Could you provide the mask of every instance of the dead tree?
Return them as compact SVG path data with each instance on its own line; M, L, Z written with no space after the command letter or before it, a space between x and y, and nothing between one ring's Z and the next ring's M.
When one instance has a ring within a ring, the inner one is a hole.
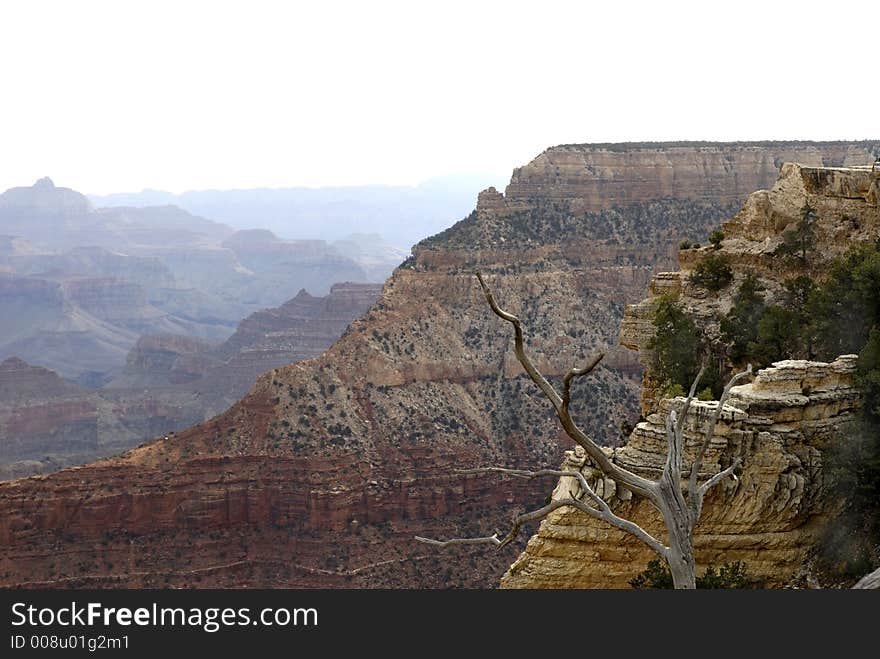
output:
M477 273L478 280L488 303L494 313L513 325L516 357L528 375L554 407L557 417L568 436L583 449L595 467L618 485L647 500L660 512L667 531L667 544L662 542L631 521L617 516L605 500L594 491L581 471L545 469L537 471L492 467L464 470L462 474L497 473L528 479L547 476L575 478L579 485L578 492L570 492L568 497L552 500L542 508L517 516L508 534L502 539L497 535L475 538L456 538L443 541L416 536L417 541L440 547L467 544L489 544L502 548L515 539L524 523L541 519L558 508L571 507L635 536L658 554L669 567L675 588L695 589L694 528L700 517L705 493L727 477L737 478L734 472L742 462L738 456L731 465L701 483L698 479L705 454L730 391L734 384L751 373L751 366L730 378L705 429L690 469L683 482L684 426L699 381L703 373L702 368L696 377L684 402L668 413L666 420L667 457L659 479L651 480L628 470L611 461L599 445L586 435L573 419L569 409L571 386L574 379L587 375L598 365L604 355L600 353L582 368L573 368L563 378L561 395L536 368L525 352L521 320L499 307L481 275Z

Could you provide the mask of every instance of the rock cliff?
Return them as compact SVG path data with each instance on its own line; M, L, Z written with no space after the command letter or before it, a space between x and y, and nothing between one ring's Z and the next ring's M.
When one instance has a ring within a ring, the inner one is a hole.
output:
M613 343L624 302L639 299L653 271L670 267L679 238L701 239L731 211L742 146L714 145L732 157L728 177L696 176L672 198L659 182L644 187L641 198L623 204L589 182L555 192L555 173L533 178L530 192L482 193L475 211L452 228L420 244L386 284L378 301L321 357L268 371L238 404L206 423L92 465L0 485L0 584L39 586L492 586L518 552L439 552L414 544L413 535L443 536L492 532L507 525L512 508L533 507L545 498L546 484L521 485L457 474L456 469L484 464L555 465L564 446L548 407L522 375L510 351L510 332L486 307L472 274L479 266L505 305L523 318L537 362L553 378L600 347ZM614 358L593 377L591 401L575 410L591 433L609 442L617 439L617 422L635 411L638 388L630 360ZM615 153L630 182L647 178L630 144L612 148L586 145L550 150ZM570 175L592 181L600 175L585 168ZM782 152L795 147L770 144L753 148ZM865 161L872 159L865 145L853 144ZM690 147L690 161L701 162L700 147ZM809 146L837 154L840 145ZM655 145L659 151L688 147Z
M821 527L827 497L834 495L821 487L822 446L831 441L845 441L843 433L859 400L854 382L856 355L847 355L833 362L782 361L758 373L753 383L734 387L705 459L704 479L728 466L735 457L742 457L744 467L738 481L721 485L707 496L694 538L698 573L711 564L745 561L750 575L765 587L783 586L802 565ZM575 511L560 510L550 515L500 582L505 588L622 588L657 555L635 538ZM658 474L665 460L666 445L664 419L672 401L662 400L658 411L636 426L626 446L615 453L617 463L646 476ZM650 504L618 489L585 464L583 451L567 451L564 468L585 470L601 495L615 504L617 514L637 522L656 537L666 537L662 520ZM718 402L696 402L686 429L688 453L684 471L690 470L690 457L701 440L701 430ZM553 496L566 497L571 485L560 481Z
M740 455L745 465L740 482L709 492L695 539L698 566L744 560L752 576L768 587L783 585L800 568L835 503L834 492L824 491L821 474L822 447L831 441L847 441L845 427L859 398L853 382L855 355L842 356L832 363L781 361L760 372L752 384L734 387L721 430L710 448L715 456L706 462L707 476ZM854 245L880 237L879 172L867 167L812 167L785 163L773 188L753 193L738 214L723 224L725 238L719 249L701 248L680 251L681 272L658 274L651 282L648 299L627 308L621 328L621 343L638 350L647 364L647 345L654 332L651 317L661 295L672 295L708 336L718 338L719 316L730 309L738 282L752 272L765 288L768 303L781 299L784 279L806 272L803 264L778 256L785 230L798 221L805 203L816 209L814 256L810 260L809 273L820 278L829 261ZM574 587L622 587L655 556L638 541L579 513L563 510L550 515L502 580L503 588ZM647 377L642 392L642 409L647 418L633 432L626 447L616 452L616 459L635 471L651 476L665 457L662 420L671 402L661 398L654 383ZM734 283L712 294L689 280L694 268L702 259L723 254L733 268ZM619 494L609 481L599 487L618 507L618 513L661 535L665 533L658 515L648 504ZM571 467L583 466L583 455L569 451L565 464ZM690 426L699 422L713 403L700 403Z
M661 295L672 295L711 341L719 337L719 316L729 311L739 284L750 273L758 276L765 289L763 294L767 304L779 303L784 297L784 281L803 273L820 279L829 263L854 245L874 240L880 235L880 214L878 208L880 173L868 167L844 168L814 167L790 163L782 167L777 181L770 189L758 191L751 195L738 213L722 225L725 238L718 249L704 247L681 250L678 255L681 271L660 273L650 282L648 298L627 308L621 324L620 342L626 347L637 350L644 364L650 363L650 351L647 345L653 335L652 316ZM779 251L785 240L785 233L793 228L800 218L805 202L815 209L817 218L813 228L815 245L807 268L797 260L781 258ZM717 293L710 293L691 282L690 276L697 263L709 257L721 257L727 261L734 274L732 282ZM648 379L642 391L642 409L646 414L655 407L657 394L654 384Z
M511 201L528 200L538 197L557 199L578 199L577 209L591 211L664 197L696 200L710 199L719 203L739 203L752 192L769 187L773 183L782 164L788 161L823 167L862 165L871 163L865 152L876 153L880 147L877 142L850 143L840 142L742 142L729 144L707 143L660 143L589 145L568 145L549 149L526 166L515 170L506 195Z

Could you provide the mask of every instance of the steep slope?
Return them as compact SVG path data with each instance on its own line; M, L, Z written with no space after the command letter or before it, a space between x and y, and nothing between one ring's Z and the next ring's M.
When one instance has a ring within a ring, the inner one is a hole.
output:
M0 570L3 585L185 586L491 586L516 554L515 546L504 552L439 552L414 544L412 536L488 533L506 526L511 509L543 501L547 484L516 485L457 473L457 469L482 464L557 465L562 445L554 419L522 375L510 352L510 333L486 307L472 275L477 266L486 274L503 304L523 317L537 362L554 378L604 345L613 344L624 301L639 298L652 273L672 261L680 237L702 238L723 218L736 194L738 163L750 168L753 149L815 157L824 151L773 144L760 146L712 145L730 159L729 176L693 176L674 199L657 183L652 197L613 207L591 181L603 178L586 168L570 175L588 181L557 195L554 171L533 178L529 191L483 192L474 213L451 229L421 244L386 284L378 302L323 356L265 373L242 401L209 422L94 465L0 485ZM591 382L592 400L576 411L590 432L607 441L617 438L616 423L635 411L637 386L629 361L618 357L599 370ZM639 165L640 147L581 147L578 152L616 154L629 182L648 178ZM654 145L653 150L690 148L687 161L699 172L704 147ZM867 162L872 157L863 146L853 145ZM836 154L841 145L825 145Z
M197 394L194 412L206 419L223 410L247 393L257 377L268 370L320 355L340 337L350 323L371 306L381 292L381 285L346 282L332 285L328 296L316 297L303 290L279 307L255 312L240 322L235 333L220 345L213 346L202 344L180 336L143 336L129 355L123 374L109 385L110 390L148 388L154 393L165 390L178 393L189 392Z
M849 439L844 431L859 397L854 381L856 355L848 355L831 362L782 361L760 372L753 383L732 389L730 417L725 418L707 459L707 476L730 463L735 455L744 458L739 483L731 482L708 493L695 539L698 572L711 563L746 561L750 575L769 587L783 585L799 570L838 500L823 484L821 446ZM866 168L829 168L785 164L773 189L753 193L741 211L723 226L725 237L718 251L710 248L683 250L679 256L682 272L662 273L652 280L649 299L627 308L621 331L621 343L638 349L647 364L650 356L647 346L654 330L650 320L661 296L671 294L708 337L719 336L719 315L730 309L737 286L750 272L760 279L768 304L783 298L783 281L804 273L804 265L777 254L786 230L797 222L806 203L816 210L815 233L816 247L810 261L810 274L820 278L832 259L853 246L880 238L880 172ZM655 556L637 540L576 512L560 510L550 515L502 580L502 587L521 588L568 587L622 587ZM635 428L626 447L617 452L616 460L645 475L654 474L664 458L663 420L670 403L660 397L654 382L646 379L641 405L648 419ZM626 496L603 484L604 493L620 514L664 537L659 515L647 503ZM692 282L693 267L702 260L720 255L729 260L735 281L714 294ZM711 403L700 403L691 424L689 452L697 443L697 419L704 419ZM583 467L583 456L571 451L566 458L567 467Z

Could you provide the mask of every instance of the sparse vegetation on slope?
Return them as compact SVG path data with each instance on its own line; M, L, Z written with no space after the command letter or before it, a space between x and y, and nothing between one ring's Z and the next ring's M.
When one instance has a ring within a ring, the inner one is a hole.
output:
M506 250L556 242L563 243L584 239L610 245L639 245L664 244L677 245L682 238L692 241L705 240L711 230L724 218L733 214L740 205L711 202L699 202L687 199L667 198L594 212L579 213L574 211L572 203L566 200L539 200L529 210L516 211L502 217L494 217L486 221L476 221L476 212L444 231L419 243L416 249L437 247L473 250L503 246Z

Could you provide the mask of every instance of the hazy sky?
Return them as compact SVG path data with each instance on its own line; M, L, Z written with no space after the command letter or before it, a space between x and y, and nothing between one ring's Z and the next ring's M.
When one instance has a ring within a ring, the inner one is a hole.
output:
M92 193L160 188L175 191L206 188L417 182L433 176L469 171L498 172L503 185L513 167L523 165L549 145L577 142L685 139L855 139L880 137L880 86L878 80L880 2L874 0L816 4L804 1L664 2L436 1L284 2L88 1L3 0L0 10L0 190L50 175L57 184Z

